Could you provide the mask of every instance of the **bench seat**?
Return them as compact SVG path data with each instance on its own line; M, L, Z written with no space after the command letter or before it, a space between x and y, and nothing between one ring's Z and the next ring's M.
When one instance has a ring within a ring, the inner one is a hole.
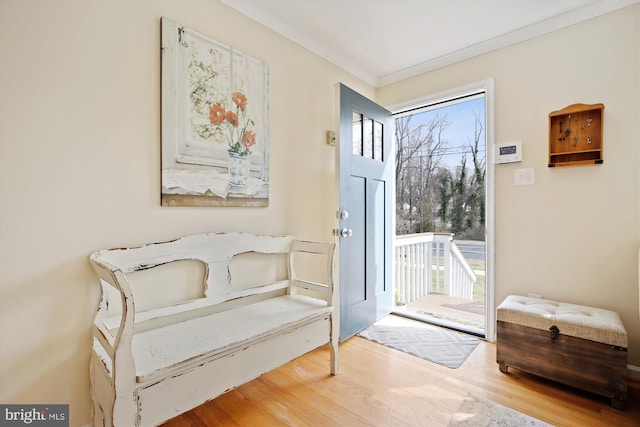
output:
M628 337L623 323L618 313L608 310L592 307L534 298L513 295L506 298L498 310L498 320L547 331L554 325L565 335L626 348L628 344Z
M178 371L182 371L200 363L205 359L214 358L224 353L237 351L243 346L249 345L256 341L267 339L270 335L282 333L292 326L316 319L331 314L331 308L323 301L301 295L285 295L226 311L174 324L134 335L132 342L132 351L136 369L136 381L140 383L153 381Z

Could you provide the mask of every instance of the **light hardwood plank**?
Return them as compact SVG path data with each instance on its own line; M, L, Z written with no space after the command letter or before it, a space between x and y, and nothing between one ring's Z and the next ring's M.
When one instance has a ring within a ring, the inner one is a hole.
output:
M611 408L607 399L545 380L511 368L508 374L500 374L496 361L496 349L494 344L482 341L460 368L453 370L355 336L340 344L341 360L340 375L331 376L327 367L329 352L328 346L320 348L165 423L164 427L266 426L446 426L468 393L493 401L557 426L577 426L620 427L640 425L640 382L630 382L628 407L622 412Z

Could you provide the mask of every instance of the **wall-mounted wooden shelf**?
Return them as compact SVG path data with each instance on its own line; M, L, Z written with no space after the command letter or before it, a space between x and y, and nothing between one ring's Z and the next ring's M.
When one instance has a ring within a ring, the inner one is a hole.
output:
M560 110L549 113L549 156L548 163L549 167L603 164L602 150L603 144L603 128L604 104L574 104Z

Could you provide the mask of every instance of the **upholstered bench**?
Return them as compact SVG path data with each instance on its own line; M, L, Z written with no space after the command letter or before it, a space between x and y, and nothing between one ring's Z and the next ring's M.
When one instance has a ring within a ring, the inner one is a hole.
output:
M623 409L627 396L627 353L628 337L620 316L613 311L541 299L518 296L508 296L497 310L497 360L501 372L507 373L509 366L571 386L610 398L612 406L619 409Z

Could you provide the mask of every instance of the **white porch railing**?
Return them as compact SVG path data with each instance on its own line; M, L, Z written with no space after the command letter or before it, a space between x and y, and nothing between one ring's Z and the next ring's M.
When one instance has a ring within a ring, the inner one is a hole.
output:
M476 276L453 240L453 234L445 233L422 233L416 234L396 236L394 241L395 257L395 285L396 301L410 303L430 293L439 293L469 300L473 300L473 286L476 280Z

